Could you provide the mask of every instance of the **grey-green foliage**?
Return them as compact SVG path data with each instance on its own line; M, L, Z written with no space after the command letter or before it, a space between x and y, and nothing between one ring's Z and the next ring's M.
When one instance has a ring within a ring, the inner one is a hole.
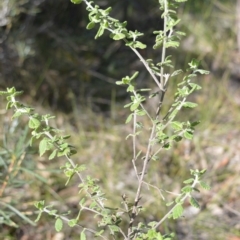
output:
M164 217L157 221L146 224L137 221L137 216L141 214L142 208L140 203L141 195L146 174L153 160L162 159L158 157L162 150L171 148L174 142L180 142L183 138L192 139L195 127L199 122L188 121L184 122L177 120L178 112L183 108L194 108L198 104L187 101L187 97L195 91L202 88L193 81L197 74L207 74L208 72L199 68L199 60L192 60L175 93L175 98L168 111L163 112L163 104L169 81L174 80L175 76L184 73L179 69L174 69L171 56L167 56L167 49L179 47L179 39L185 34L176 30L179 21L176 11L180 2L186 2L182 0L158 0L164 23L163 30L155 30L156 40L153 49L161 48L161 61L156 63L151 59L145 60L138 50L146 48L145 44L138 39L144 34L137 31L128 31L126 22L121 22L111 16L111 7L103 10L92 1L82 0L71 0L74 4L86 3L86 9L89 13L89 22L86 29L98 28L95 38L101 37L104 33L109 32L112 39L116 41L121 40L134 52L148 72L158 89L157 93L151 94L149 89L138 89L136 82L138 71L131 76L123 77L121 81L117 81L116 84L126 86L126 91L130 93L130 102L123 107L129 108L129 115L126 120L127 124L132 124L132 132L129 136L133 143L133 156L128 156L132 162L136 176L136 191L134 199L128 199L123 193L122 197L124 209L117 203L112 207L105 207L106 197L99 186L97 180L88 176L84 178L82 174L86 167L74 163L72 155L76 153L74 148L65 141L70 136L61 136L60 131L50 126L48 121L53 117L49 115L40 116L32 109L18 102L15 98L19 94L14 87L0 93L7 96L8 103L6 108L15 108L13 118L17 118L24 114L28 116L28 125L32 132L31 142L39 139L39 152L40 156L49 151L49 160L64 155L68 161L65 165L61 167L67 179L66 186L73 176L77 175L80 181L79 190L86 196L79 201L80 210L76 218L70 219L60 213L51 206L45 205L45 201L40 201L35 204L39 211L38 220L44 212L56 218L55 227L57 231L62 231L63 222L67 222L69 227L78 227L83 228L79 239L86 239L86 230L96 237L107 239L114 239L120 235L122 239L172 239L174 234L164 235L158 231L160 225L168 218L178 219L183 213L183 203L188 199L191 205L198 208L199 204L194 197L194 191L198 191L197 186L208 189L208 185L201 180L205 170L191 170L192 177L184 182L186 184L173 202L167 204L171 207ZM89 211L100 219L97 227L88 228L79 224L79 221L82 211ZM137 141L142 137L141 132L150 127L144 125L143 117L146 117L151 124L149 135L144 137L147 143L147 152L143 153L137 149ZM149 93L149 101L154 98L159 98L159 103L156 107L154 115L145 108L146 92ZM123 228L122 221L124 215L128 220L127 229ZM142 162L142 166L136 166L136 161ZM144 198L141 202L144 207Z

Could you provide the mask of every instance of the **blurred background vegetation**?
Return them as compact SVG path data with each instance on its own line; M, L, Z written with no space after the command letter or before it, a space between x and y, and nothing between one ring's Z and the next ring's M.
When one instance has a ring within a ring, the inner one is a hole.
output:
M71 142L80 150L75 162L88 164L88 174L100 179L100 183L106 191L109 205L120 204L123 191L130 197L134 194L134 175L131 170L131 149L128 141L123 141L131 128L123 123L128 113L122 107L128 98L123 87L115 86L115 81L137 70L141 72L136 82L140 86L153 86L148 75L135 55L121 41L113 42L106 34L99 39L94 40L96 29L89 31L85 29L88 19L84 4L74 5L68 0L0 0L0 89L14 86L19 90L25 90L21 100L35 107L39 113L53 113L56 117L53 123L59 128L72 135ZM188 178L190 168L208 168L207 180L213 189L198 196L202 206L201 212L194 212L189 205L184 217L176 222L168 221L161 230L165 232L176 231L176 239L185 239L240 240L240 234L240 140L240 111L240 46L238 46L240 30L238 9L240 5L239 1L227 0L190 0L179 9L180 22L179 29L186 32L179 49L170 50L177 68L186 68L189 61L193 58L202 59L202 67L211 71L210 75L197 79L204 89L193 97L200 106L191 112L184 112L182 116L186 115L202 122L192 142L184 141L178 144L174 149L164 152L159 162L154 162L148 176L149 181L162 189L174 192L180 189L182 180ZM70 187L64 188L65 180L59 168L64 160L58 159L49 162L46 156L39 158L37 154L37 148L28 148L28 132L23 121L11 121L11 114L5 111L5 102L1 101L0 195L0 225L1 239L75 239L73 229L56 234L47 215L35 228L33 220L36 216L33 201L44 199L59 207L60 211L77 211L79 198L77 191L77 179ZM153 30L161 29L162 23L157 0L150 1L140 0L95 0L103 8L113 6L112 16L127 21L129 30L137 29L145 33L142 41L151 46L154 42ZM149 210L143 214L144 221L159 219L166 210L165 206L158 191L145 189L143 198ZM140 52L146 58L160 59L161 51L153 51L150 47ZM177 81L170 84L165 103L171 102ZM83 216L82 221L88 223L90 216ZM140 144L138 148L145 152L145 146ZM168 200L173 197L163 192Z

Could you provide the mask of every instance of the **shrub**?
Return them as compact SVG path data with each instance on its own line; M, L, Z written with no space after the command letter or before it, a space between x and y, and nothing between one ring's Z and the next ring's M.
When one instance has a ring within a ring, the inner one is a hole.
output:
M162 195L163 202L170 208L161 219L145 223L137 219L143 211L149 211L143 206L146 199L142 199L141 194L145 185L149 187L157 188L161 192L159 186L153 186L147 182L146 177L153 161L161 161L161 154L164 149L170 149L183 139L192 139L195 127L200 123L196 121L178 121L178 113L184 108L194 109L198 104L186 100L188 96L201 88L194 80L197 74L209 74L204 70L199 68L199 61L193 59L178 86L174 96L174 100L168 109L163 108L169 82L182 75L183 71L179 69L174 69L171 56L166 54L169 48L178 48L180 38L185 34L177 29L177 24L181 21L177 17L176 11L179 3L186 0L158 0L164 23L163 29L153 31L156 37L153 49L161 49L161 62L156 62L151 59L144 59L140 51L148 46L139 40L143 33L136 31L127 30L127 22L121 22L110 16L111 8L103 9L88 0L70 0L75 4L85 3L88 12L90 21L87 25L87 29L98 27L95 39L100 37L106 32L110 32L110 37L115 41L124 41L126 46L134 52L148 72L157 88L154 92L149 88L139 88L137 83L138 71L130 76L123 77L121 81L117 81L116 84L126 86L126 91L130 96L130 102L123 107L129 109L129 114L125 123L131 125L132 133L126 136L132 140L132 154L129 158L135 173L135 197L131 200L124 192L121 197L122 202L110 207L106 206L106 197L96 179L89 176L85 177L86 166L76 164L72 157L76 152L75 148L67 142L69 135L62 135L60 130L51 126L49 122L54 117L50 115L40 115L32 108L17 101L16 96L22 94L13 87L1 92L1 94L7 97L7 109L13 108L15 112L11 118L15 119L25 114L28 118L28 126L32 134L30 145L36 140L38 144L40 157L49 152L49 160L59 157L65 157L67 161L61 168L67 179L66 186L75 175L79 178L80 206L79 212L76 217L70 218L59 212L43 200L34 203L39 211L37 222L44 212L56 218L55 227L56 231L61 231L65 221L69 227L77 227L81 228L80 239L98 237L104 239L172 239L175 235L161 233L160 227L165 220L169 218L177 219L182 216L185 201L189 201L192 206L199 208L199 204L194 196L194 192L199 191L198 187L209 189L208 185L202 179L206 170L190 170L191 178L187 179L174 201L167 202ZM88 227L79 223L82 212L89 212L98 226L93 223ZM151 104L155 111L146 108L145 103L148 97L148 105L157 98L159 104ZM141 151L137 148L137 142L146 143L146 152ZM150 128L145 122L151 123Z

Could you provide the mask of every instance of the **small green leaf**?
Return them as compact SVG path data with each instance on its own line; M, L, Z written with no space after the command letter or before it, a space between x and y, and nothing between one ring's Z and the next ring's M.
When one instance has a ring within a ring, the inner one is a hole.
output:
M95 24L94 22L93 22L89 22L87 26L85 27L89 30L91 29L94 28Z
M173 210L173 219L176 219L180 217L183 213L183 208L181 204L177 204L175 208Z
M198 106L198 104L191 102L185 102L183 105L183 107L190 108L194 108Z
M171 148L171 144L169 143L165 143L163 146L164 149L169 150Z
M148 47L144 44L138 41L137 40L134 44L134 48L146 49L144 48Z
M6 106L6 110L7 110L11 109L12 105L13 107L12 102L8 102Z
M70 152L67 154L72 155L73 155L77 153L77 150L73 149L70 149Z
M194 73L198 73L197 72L201 74L209 74L210 72L206 70L200 69L198 69L194 71Z
M39 213L36 219L35 218L35 222L38 222L40 220L42 213L43 212L39 212Z
M8 94L8 92L6 91L0 91L0 95L5 96L9 95Z
M41 201L35 202L34 205L37 209L42 210L43 210L45 203L45 201L43 200Z
M61 143L63 144L59 144L59 148L62 150L64 150L69 147L69 144L67 143Z
M58 211L54 209L50 211L47 213L50 215L56 215L57 212Z
M171 206L174 202L173 200L172 202L166 203L166 206Z
M165 237L162 239L167 240L173 240L175 236L175 234L173 233L169 233L171 234L166 234L162 237Z
M74 227L77 223L77 219L72 219L68 221L68 224L70 227Z
M39 153L41 157L48 149L48 141L45 137L44 139L42 139L39 145Z
M178 109L174 109L170 115L169 114L169 119L173 119L177 114L179 110Z
M127 124L128 123L132 120L132 114L130 114L127 118L125 123Z
M28 126L30 127L28 128L35 129L39 127L41 123L40 122L37 118L31 117L29 120Z
M144 236L147 237L148 240L156 240L154 239L158 240L159 239L158 236L158 232L157 234L156 230L152 229L149 229L146 235ZM161 238L160 238L161 240L163 239Z
M191 69L196 69L199 65L200 63L201 62L196 59L191 59L193 60L189 63L187 64L189 65Z
M146 115L146 112L143 110L137 110L136 113L138 116L142 116Z
M74 4L79 4L84 0L72 0L70 1Z
M175 2L186 2L188 0L175 0Z
M118 33L114 35L113 38L115 40L120 40L125 38L126 37L125 34L121 33Z
M12 117L12 119L17 118L22 115L22 113L18 111L17 112L16 111Z
M70 138L72 136L70 135L67 135L63 136L63 140L64 138L65 140Z
M137 70L130 78L130 82L131 81L137 77L139 73Z
M58 233L59 232L61 231L63 226L63 222L61 218L57 218L57 220L55 222L55 229Z
M100 26L98 31L95 37L95 39L96 39L103 35L104 31L104 28L101 26Z
M196 208L200 208L200 206L196 199L192 197L190 199L190 204Z
M206 190L210 190L211 188L208 184L202 181L199 182L199 183L202 188Z
M101 236L104 232L104 230L100 230L100 231L95 233L95 235L96 237Z
M16 91L15 87L11 87L13 88L7 88L7 92L10 94L14 94Z
M189 185L186 186L181 189L182 192L187 193L194 191L193 190L193 188Z
M182 183L186 184L189 184L193 182L194 180L195 179L191 178L186 180Z
M190 87L191 85L192 89L197 90L199 90L203 88L199 85L195 83L188 83Z
M193 137L193 133L188 131L185 131L184 133L184 137L187 139L191 140Z
M179 70L174 71L171 75L171 77L175 76L183 72L181 69Z
M132 104L133 103L129 103L125 105L124 104L124 108L130 107Z
M112 11L112 7L108 7L108 8L103 11L108 14Z
M51 154L49 157L49 160L52 160L54 157L55 159L55 157L57 154L57 149L55 149Z
M179 42L173 41L169 41L171 42L167 42L165 45L166 48L172 47L176 48L179 47Z
M129 85L127 89L127 92L133 92L134 90L134 86L133 85Z
M181 136L175 136L173 139L174 141L179 142L183 139L182 138Z
M162 39L158 39L160 40L156 41L155 46L154 44L153 49L157 49L160 48L163 42Z
M80 235L80 240L86 240L86 235L83 230Z
M135 111L139 106L141 104L137 102L137 103L132 104L130 108L131 111Z
M83 206L86 201L86 199L84 198L82 198L79 203L80 206Z
M190 125L192 126L190 127L194 127L197 126L200 122L201 121L196 121L194 123L193 121Z
M198 188L194 187L193 190L197 192L201 192L200 191Z
M206 171L208 170L204 169L198 172L202 175L201 176L206 173Z
M177 131L182 130L183 126L183 124L182 123L177 121L173 121L171 124L171 125L173 128L173 129Z
M115 225L109 225L108 227L110 228L112 232L119 232L119 227Z

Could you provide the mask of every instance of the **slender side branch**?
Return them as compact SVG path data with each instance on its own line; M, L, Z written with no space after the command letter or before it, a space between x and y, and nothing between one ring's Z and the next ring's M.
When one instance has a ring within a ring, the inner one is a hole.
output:
M43 212L49 213L47 214L52 215L63 220L63 221L68 222L71 220L63 216L59 215L55 213L54 213L46 208L45 209L44 207ZM80 227L93 234L97 234L98 232L94 230L87 228L79 224L76 224L76 226ZM98 236L101 237L101 238L106 240L108 239L101 235Z
M167 4L168 6L167 0L164 0L164 19L163 36L163 44L162 51L161 62L163 63L165 59L166 55L166 50L167 34L166 30L167 26L167 18L168 8ZM161 67L160 82L164 89L165 86L164 75L164 68L162 65Z
M176 203L174 207L172 207L172 208L160 221L156 224L154 228L156 229L166 220L176 207L179 203L177 203L177 205ZM191 186L193 189L199 181L198 175L197 177L196 175L194 181ZM187 193L182 197L181 202L183 202L189 197L190 197L192 196L188 193Z
M150 67L148 65L146 61L145 60L138 51L134 48L130 47L134 53L138 56L140 60L144 65L145 67L148 71L159 88L160 90L164 92L165 91L164 86L160 83L159 82L157 78L154 74Z
M139 181L138 171L137 170L136 163L135 163L137 159L136 158L136 126L137 118L136 111L134 111L133 116L133 157L132 162L134 169L136 175Z
M167 0L164 0L164 19L163 36L163 45L162 49L161 62L163 63L165 60L166 55L166 51L167 33L166 29L167 27L167 18L168 8L168 4ZM158 107L156 113L156 118L158 118L161 110L163 101L166 91L166 85L167 81L164 81L164 68L165 67L161 66L160 75L160 84L161 82L162 89L160 88L159 98L159 102Z
M149 139L148 145L147 152L145 156L144 162L141 174L141 176L140 176L137 190L134 202L134 207L133 205L132 211L130 217L130 221L128 229L128 237L130 240L130 235L132 234L132 230L134 221L138 213L138 209L137 209L139 201L140 201L140 197L143 183L144 183L144 177L147 167L149 161L149 157L151 152L152 145L152 141L154 137L156 126L156 124L154 124L152 128L152 130Z

